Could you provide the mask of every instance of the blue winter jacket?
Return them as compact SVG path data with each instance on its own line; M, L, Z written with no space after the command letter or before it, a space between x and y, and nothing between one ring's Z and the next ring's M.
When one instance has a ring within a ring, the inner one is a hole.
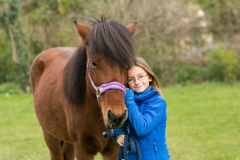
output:
M131 123L126 126L128 126L129 134L133 134L138 140L141 151L142 156L142 160L170 160L170 156L166 142L166 137L165 133L166 129L166 122L167 118L166 109L166 103L165 99L160 96L157 90L152 89L150 86L148 89L141 93L135 93L130 89L126 91L125 102L128 109L128 121ZM137 160L137 155L128 152L128 160ZM119 129L115 129L115 135L124 133Z

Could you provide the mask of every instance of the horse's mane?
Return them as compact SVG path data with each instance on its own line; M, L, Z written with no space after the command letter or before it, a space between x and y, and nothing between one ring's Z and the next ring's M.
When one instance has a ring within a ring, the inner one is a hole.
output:
M100 53L112 63L118 64L125 69L133 64L133 59L135 55L135 42L133 37L129 30L125 26L118 22L114 21L107 21L106 17L102 14L101 20L95 19L94 21L90 21L93 26L88 36L89 40L90 55L98 54ZM79 104L83 103L85 98L86 82L86 47L80 46L70 60L65 69L64 74L64 82L63 86L65 96L70 103L74 104Z
M80 46L73 55L65 68L64 73L63 86L64 94L67 100L73 104L79 104L83 102L85 98L85 94L86 84L85 80L86 70L86 58L87 60L86 52L86 48L82 46Z

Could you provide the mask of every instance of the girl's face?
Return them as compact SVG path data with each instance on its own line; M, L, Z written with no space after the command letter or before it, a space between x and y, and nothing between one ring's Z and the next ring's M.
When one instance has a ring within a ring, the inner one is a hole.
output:
M128 85L134 92L139 93L140 93L146 90L149 86L149 84L152 80L151 76L150 78L149 76L142 68L134 65L133 67L132 65L132 68L128 70Z

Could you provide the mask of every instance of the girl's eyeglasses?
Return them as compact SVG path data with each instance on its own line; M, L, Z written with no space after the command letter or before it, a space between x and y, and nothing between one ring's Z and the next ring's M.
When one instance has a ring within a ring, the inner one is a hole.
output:
M141 75L135 78L128 78L128 84L132 84L137 80L141 82L145 80L145 78L149 75L147 74L145 75Z

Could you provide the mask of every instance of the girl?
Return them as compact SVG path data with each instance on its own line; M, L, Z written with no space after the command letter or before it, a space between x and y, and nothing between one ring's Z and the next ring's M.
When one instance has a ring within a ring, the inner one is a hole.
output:
M156 76L143 58L139 57L134 59L134 64L128 71L128 87L131 88L126 91L125 102L128 109L128 120L126 123L128 133L127 134L132 135L137 139L141 152L142 160L169 160L170 156L166 142L166 137L165 133L166 129L166 122L167 118L166 111L166 102L161 92L160 88L159 83ZM115 129L114 131L116 135L117 142L120 146L124 146L124 134L126 134L122 129ZM130 152L129 151L127 155L129 160L137 160L137 155Z

